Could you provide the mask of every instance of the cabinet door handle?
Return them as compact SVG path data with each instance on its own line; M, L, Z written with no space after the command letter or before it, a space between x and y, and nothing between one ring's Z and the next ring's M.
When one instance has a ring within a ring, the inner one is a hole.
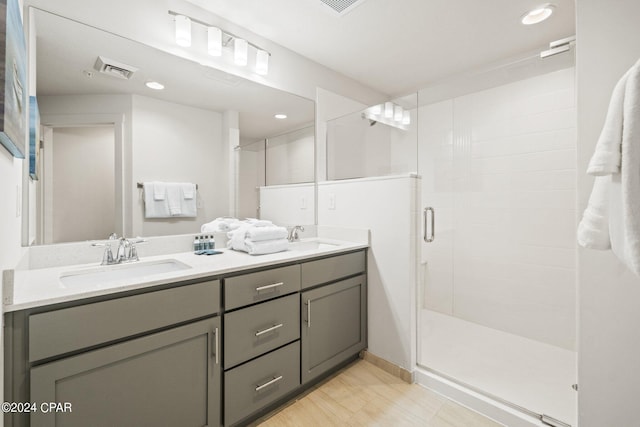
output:
M217 366L219 363L219 332L218 328L215 328L215 362Z
M261 385L256 386L255 391L257 392L269 386L274 384L283 379L283 376L277 376L279 377L275 377L271 380Z
M310 328L311 326L311 300L307 300L306 304L307 306L307 327Z
M428 208L424 208L423 215L423 226L424 230L423 239L426 242L433 242L435 238L435 213L434 208L430 207L426 207ZM429 237L428 232L427 222L428 212L431 212L431 232Z
M279 283L274 283L272 284L259 287L255 288L256 292L260 292L261 291L270 289L278 287L284 285L284 282L277 282Z
M257 331L255 334L256 337L260 336L267 333L271 332L280 328L283 327L283 324L281 323L260 331Z

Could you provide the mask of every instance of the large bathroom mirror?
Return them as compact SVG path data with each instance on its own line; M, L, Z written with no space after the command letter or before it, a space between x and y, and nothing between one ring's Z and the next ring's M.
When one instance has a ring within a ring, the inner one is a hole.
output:
M273 190L305 187L304 197L297 195L299 218L289 212L279 222L314 223L313 175L298 172L314 170L314 102L219 71L99 29L34 8L30 14L31 64L35 64L36 96L42 127L37 174L25 187L31 204L27 245L103 239L113 233L129 236L173 235L199 232L201 224L222 216L260 216L278 221L283 206L276 202L284 197ZM148 181L189 182L197 185L197 216L189 218L146 218L141 184ZM161 90L147 87L156 81L165 87ZM295 172L288 175L280 173L293 164ZM276 119L275 114L286 114L286 119Z

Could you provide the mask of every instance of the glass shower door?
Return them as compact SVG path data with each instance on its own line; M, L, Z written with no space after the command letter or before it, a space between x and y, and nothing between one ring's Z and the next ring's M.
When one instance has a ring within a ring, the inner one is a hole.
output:
M575 160L576 138L575 133L574 68L565 68L419 107L419 172L422 177L422 217L418 321L418 365L554 425L576 425L576 395L572 387L576 380L575 323L576 282L575 255Z

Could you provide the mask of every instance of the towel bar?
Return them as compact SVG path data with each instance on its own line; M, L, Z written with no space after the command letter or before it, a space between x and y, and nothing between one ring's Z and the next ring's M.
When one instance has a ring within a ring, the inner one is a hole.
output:
M143 183L139 182L137 184L137 188L138 188L142 189L143 187ZM194 185L196 186L196 191L198 188L198 184Z

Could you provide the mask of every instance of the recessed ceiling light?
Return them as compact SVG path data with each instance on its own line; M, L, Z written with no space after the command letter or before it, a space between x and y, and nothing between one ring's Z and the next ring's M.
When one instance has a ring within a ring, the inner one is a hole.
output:
M287 117L287 115L285 114L276 114L274 117L277 119L286 119Z
M550 4L546 4L535 9L530 11L521 17L522 24L527 25L531 25L540 23L547 19L551 16L553 12L554 6Z
M166 87L164 85L158 82L154 81L149 81L144 84L147 86L147 87L155 90L162 90Z

